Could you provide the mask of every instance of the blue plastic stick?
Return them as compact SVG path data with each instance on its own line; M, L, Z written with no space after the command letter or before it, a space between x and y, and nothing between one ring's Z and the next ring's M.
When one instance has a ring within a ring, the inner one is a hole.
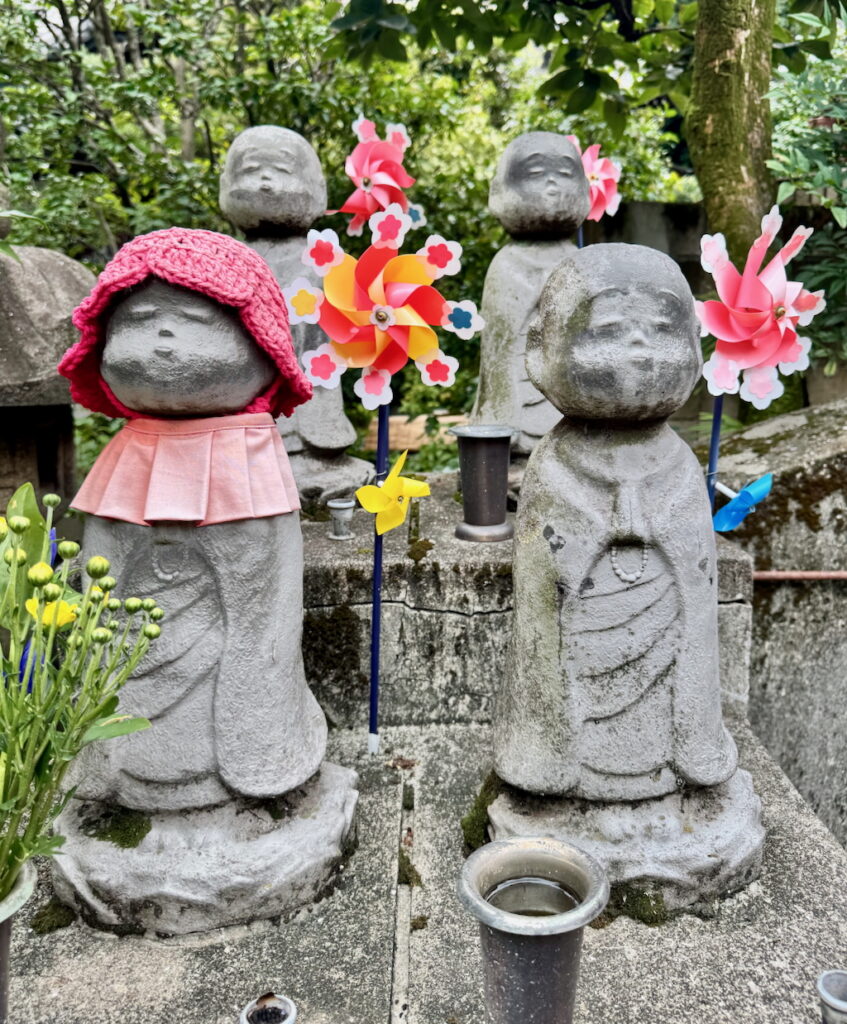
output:
M577 248L581 249L584 245L583 234L583 228L581 224L578 229L577 238Z
M378 724L380 649L381 605L381 595L383 560L383 537L375 532L374 539L374 555L372 589L372 619L371 640L370 685L369 735L368 748L370 753L377 754L379 749ZM382 482L388 474L389 426L389 404L379 406L376 465L376 483Z
M707 485L710 508L714 511L715 495L715 485L717 477L717 472L721 427L723 400L723 395L719 395L714 399L713 409L712 426L707 473Z

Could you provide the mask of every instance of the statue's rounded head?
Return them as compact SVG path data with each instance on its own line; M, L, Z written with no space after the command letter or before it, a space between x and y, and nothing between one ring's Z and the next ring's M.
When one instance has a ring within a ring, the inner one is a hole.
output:
M311 145L297 132L277 126L266 125L246 129L235 138L227 154L220 180L219 199L221 210L234 225L246 230L258 228L263 225L293 233L308 230L314 221L325 212L327 204L326 184L318 157Z
M689 286L674 260L653 248L624 244L596 244L572 252L553 270L541 295L538 313L529 327L526 360L529 378L563 415L585 419L635 421L664 419L683 406L703 369L699 327Z
M565 136L550 132L530 132L519 136L509 143L501 157L489 192L489 209L511 235L520 238L565 238L575 233L590 210L589 187L579 152Z
M65 354L58 370L71 381L71 397L88 408L112 416L210 416L235 412L287 414L311 397L312 387L300 367L292 344L285 301L269 266L252 248L228 236L200 230L173 228L140 236L125 245L105 267L91 293L74 312L73 320L82 336Z

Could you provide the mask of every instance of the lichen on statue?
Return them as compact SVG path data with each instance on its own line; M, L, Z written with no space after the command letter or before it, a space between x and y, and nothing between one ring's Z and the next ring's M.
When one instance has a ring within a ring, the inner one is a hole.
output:
M236 137L227 154L220 180L219 200L222 212L235 226L244 230L247 242L269 265L282 289L289 287L300 277L315 286L320 280L301 260L307 241L306 232L327 209L327 188L317 155L306 139L292 130L267 124L247 129ZM370 480L374 472L368 462L346 455L346 449L355 442L356 432L344 412L341 390L319 388L309 402L279 424L302 498L312 501L347 495ZM326 341L318 324L299 323L292 327L293 342L298 356Z
M534 450L524 476L515 535L515 618L512 646L495 712L495 768L503 780L528 791L604 801L648 799L691 785L708 787L730 779L736 768L736 747L722 723L718 670L715 542L702 473L694 454L665 421L689 396L701 369L699 332L690 290L670 257L641 246L596 245L571 253L551 274L529 333L526 363L528 377L562 417Z
M541 292L554 268L575 248L572 239L589 211L589 187L579 152L565 136L549 132L529 132L514 139L504 151L491 184L488 207L512 238L494 257L486 275L481 310L486 326L482 333L479 388L472 416L472 422L510 424L517 434L512 445L513 455L525 457L560 416L527 376L524 362L528 326L536 312Z

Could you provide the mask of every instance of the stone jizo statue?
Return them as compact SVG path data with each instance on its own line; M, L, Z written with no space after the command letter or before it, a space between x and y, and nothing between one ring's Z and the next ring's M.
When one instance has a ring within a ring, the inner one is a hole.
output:
M552 270L575 248L572 239L589 211L589 186L578 151L565 136L548 132L530 132L513 140L503 153L490 189L489 209L513 238L494 256L486 276L481 311L486 325L482 333L479 389L472 417L473 422L511 425L516 431L511 453L525 457L560 416L527 376L524 360L528 327L536 312L540 294Z
M676 263L656 250L632 245L595 245L570 253L551 274L529 333L526 361L528 377L561 416L530 456L523 479L515 532L513 641L495 708L495 771L518 789L560 799L522 816L518 796L500 798L490 811L496 834L532 834L535 817L543 834L569 835L614 866L613 882L653 876L673 888L666 898L688 903L703 891L725 891L757 871L762 841L758 803L746 772L736 772L737 749L722 720L718 661L715 539L702 471L692 451L669 426L666 419L686 401L701 371L702 357L692 295ZM694 789L705 796L702 816L678 798Z
M247 242L270 266L281 288L286 288L299 277L319 285L318 276L301 262L309 227L326 211L327 195L324 177L314 148L298 133L278 126L260 126L247 129L236 138L228 152L220 182L220 206L229 220L244 231ZM302 498L323 500L350 494L374 475L370 464L346 455L346 450L355 440L355 431L344 412L341 390L318 388L309 402L298 408L290 418L280 421L280 427ZM326 340L319 326L302 323L291 327L297 354L317 347Z
M143 926L154 913L163 931L188 931L274 914L299 891L290 876L294 864L324 878L350 824L355 798L355 774L323 763L327 722L305 680L300 644L302 621L302 547L297 490L273 415L289 413L309 396L310 386L298 366L288 330L284 301L268 267L247 245L211 232L173 229L137 238L118 253L74 317L83 336L60 363L75 398L92 409L128 417L128 423L104 450L72 504L88 514L84 547L107 557L119 582L119 597L150 594L166 612L161 641L122 691L122 709L151 719L151 729L89 752L67 815L68 844L57 873L98 921ZM85 834L80 822L116 806L148 813L154 827L139 848L121 856ZM297 791L311 801L308 843L296 837L296 814L283 828L270 817L243 815L244 808ZM233 861L244 884L227 898Z

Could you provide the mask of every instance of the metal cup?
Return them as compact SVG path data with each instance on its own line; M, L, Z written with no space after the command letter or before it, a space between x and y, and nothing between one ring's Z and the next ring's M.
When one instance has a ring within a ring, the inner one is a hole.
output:
M841 970L829 970L821 974L817 981L817 990L819 995L821 1008L821 1017L824 1024L847 1024L847 971Z
M350 529L350 525L356 502L351 498L337 498L328 500L327 504L330 514L330 528L329 535L330 539L342 541L354 539L354 535Z
M513 527L506 518L510 443L514 432L510 426L480 424L450 427L449 432L458 438L464 521L456 527L455 536L461 539L482 542L507 540L513 536Z
M609 898L609 884L603 868L592 857L568 843L556 839L515 837L487 844L476 851L465 861L458 884L459 899L480 923L486 1009L488 1024L572 1024L584 926L601 913Z
M239 1020L239 1024L278 1024L296 1024L297 1016L297 1008L293 1001L286 996L270 992L254 1000L242 1010Z

